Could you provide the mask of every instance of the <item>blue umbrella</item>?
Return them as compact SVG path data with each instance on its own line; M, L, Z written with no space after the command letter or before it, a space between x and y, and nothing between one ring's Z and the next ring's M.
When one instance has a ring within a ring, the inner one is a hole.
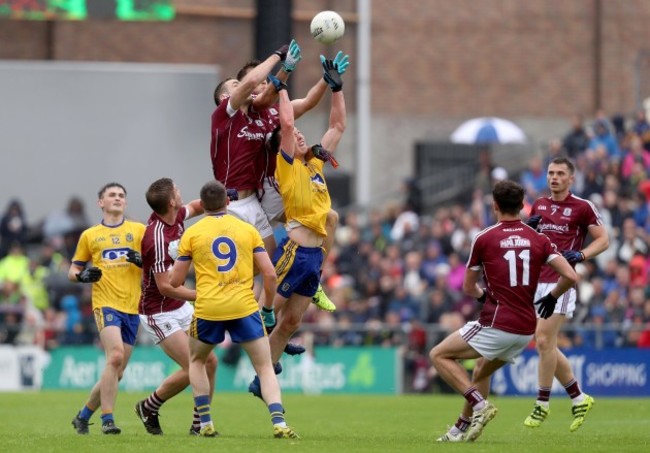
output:
M452 143L476 144L517 143L526 143L527 139L525 134L522 129L511 121L499 118L491 117L483 117L469 120L463 123L455 130L451 136Z

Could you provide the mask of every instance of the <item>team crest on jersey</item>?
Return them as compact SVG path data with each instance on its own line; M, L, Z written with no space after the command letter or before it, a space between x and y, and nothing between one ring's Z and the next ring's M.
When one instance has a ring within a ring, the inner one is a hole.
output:
M257 119L256 121L255 119L255 124L260 127L263 127L264 126L264 122L261 120Z
M321 175L317 173L315 175L311 177L311 181L318 184L324 185L325 183L325 182Z
M563 216L570 216L572 211L572 209L570 208L565 208L563 211Z
M271 113L269 114L271 114L275 116L279 115L279 114L278 110L272 107L267 110Z
M290 283L288 283L286 282L282 284L281 288L283 292L289 292L289 291L291 287Z
M528 248L531 244L529 239L521 237L517 235L512 235L507 238L500 240L500 248Z
M114 318L113 314L110 314L110 313L106 315L106 321L108 322L112 322Z
M171 324L167 322L167 323L164 324L163 327L166 331L170 331L172 327L171 328Z
M133 241L133 237L132 233L127 233L126 236L126 240L127 242L131 242Z

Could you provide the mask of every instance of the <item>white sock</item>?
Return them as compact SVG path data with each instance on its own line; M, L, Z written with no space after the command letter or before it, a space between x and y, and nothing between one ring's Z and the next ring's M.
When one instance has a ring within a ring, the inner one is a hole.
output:
M573 405L577 405L583 403L586 397L585 397L584 393L580 393L579 395L574 398L572 398L572 403Z

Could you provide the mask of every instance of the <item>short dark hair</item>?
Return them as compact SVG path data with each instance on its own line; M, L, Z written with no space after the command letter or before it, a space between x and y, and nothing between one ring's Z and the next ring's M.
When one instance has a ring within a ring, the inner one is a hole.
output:
M227 195L225 186L220 182L216 180L211 180L203 185L200 192L200 198L203 204L204 211L210 211L214 212L222 210L227 205Z
M276 126L272 132L270 137L267 143L267 147L269 151L273 154L278 154L281 142L281 130L280 126Z
M218 84L214 91L213 98L214 96L214 102L218 107L221 102L220 97L226 90L225 85L228 81L232 80L236 80L232 78L226 78Z
M524 188L517 182L510 180L504 180L496 183L492 192L494 200L503 214L514 215L518 215L523 207L523 202L525 194Z
M122 189L124 192L126 196L127 192L124 186L119 183L115 182L111 182L106 184L98 191L98 199L101 199L104 194L106 190L112 187L118 187Z
M170 199L174 197L175 194L174 189L174 181L170 178L165 177L157 180L152 183L147 190L145 195L147 203L148 203L152 210L158 214L163 215L167 213Z
M236 76L237 80L241 81L252 69L258 66L261 62L260 60L255 59L247 61L238 72Z
M566 157L562 156L554 158L550 163L551 164L562 165L566 165L571 175L575 174L575 167L571 160Z

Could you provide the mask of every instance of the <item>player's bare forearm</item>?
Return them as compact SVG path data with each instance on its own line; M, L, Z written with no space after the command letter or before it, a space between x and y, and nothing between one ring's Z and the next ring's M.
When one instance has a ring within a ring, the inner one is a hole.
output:
M195 199L188 203L187 203L186 207L188 211L188 215L187 219L193 218L194 217L203 214L204 210L201 204L201 203L200 199Z
M276 103L278 99L277 92L274 87L273 84L267 83L267 85L263 91L254 99L253 103L253 107L258 111L265 109L271 106ZM288 77L287 73L281 70L276 74L276 77L286 83Z
M279 108L280 125L282 133L280 146L281 150L291 157L293 157L295 153L296 140L293 133L294 127L293 109L288 96L287 90L282 90L279 94L280 99Z
M478 286L479 272L471 269L466 269L465 275L462 287L464 293L469 296L473 298L480 298L483 294L483 290Z
M170 279L169 272L165 272L163 273L154 273L154 277L159 291L163 296L179 300L192 301L196 300L196 291L188 288L182 285L174 288L170 283Z
M297 119L316 106L320 102L328 88L328 84L321 78L308 92L304 98L300 99L295 99L291 101L294 112L294 118Z
M76 283L78 281L76 277L77 274L83 270L83 268L82 267L75 264L71 264L71 265L68 272L68 280Z
M244 77L231 96L230 104L233 108L237 109L244 104L257 86L264 81L266 77L270 72L275 64L280 61L280 56L273 54L253 69Z
M551 292L552 296L558 298L578 282L578 276L574 269L565 258L561 256L556 257L548 263L560 275L556 287Z
M177 288L181 286L184 282L188 273L191 262L189 261L182 261L177 259L172 268L170 272L168 272L169 278L169 283L173 288Z
M277 278L275 269L266 251L259 251L254 253L254 263L260 271L263 281L263 288L265 296L264 306L269 309L273 307L273 302L277 286Z
M341 90L341 92L332 93L332 107L330 113L330 119L329 128L323 136L321 142L322 146L331 153L335 151L339 143L346 128L346 109L343 95Z
M265 277L263 278L265 295L264 306L269 309L273 309L273 301L275 296L277 285L277 278L274 273L273 276L269 278Z
M590 244L582 250L582 252L587 260L595 257L606 250L609 246L609 239L606 228L603 226L593 226L589 228L589 232L592 237L592 240Z

